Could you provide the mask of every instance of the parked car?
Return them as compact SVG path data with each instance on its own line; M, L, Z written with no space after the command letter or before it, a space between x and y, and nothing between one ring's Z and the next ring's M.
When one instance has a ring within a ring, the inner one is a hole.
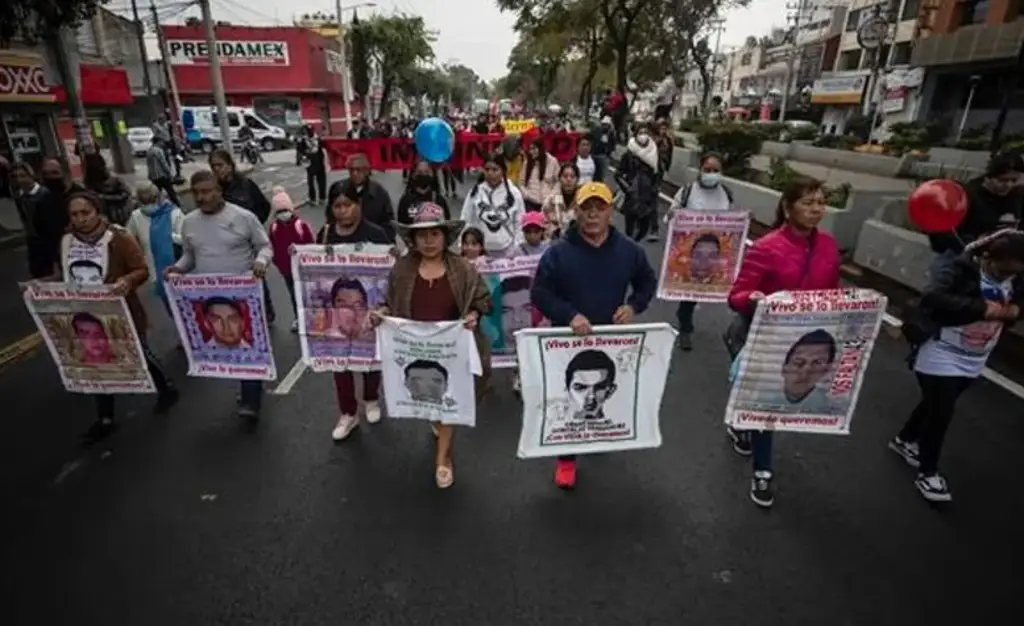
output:
M153 132L151 128L145 127L131 127L128 131L128 139L131 145L134 156L144 156L152 144Z

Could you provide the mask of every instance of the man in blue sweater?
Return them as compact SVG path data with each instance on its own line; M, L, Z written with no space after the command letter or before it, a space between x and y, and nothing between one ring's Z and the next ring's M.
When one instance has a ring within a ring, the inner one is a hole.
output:
M531 291L531 303L555 326L569 326L576 335L585 335L593 332L593 325L630 324L634 316L645 311L657 290L657 277L642 248L629 238L624 236L610 225L613 214L611 190L604 183L593 182L582 185L576 193L577 217L574 228L570 228L563 239L547 250L540 260ZM572 489L576 481L576 465L574 455L558 458L554 481L559 488Z

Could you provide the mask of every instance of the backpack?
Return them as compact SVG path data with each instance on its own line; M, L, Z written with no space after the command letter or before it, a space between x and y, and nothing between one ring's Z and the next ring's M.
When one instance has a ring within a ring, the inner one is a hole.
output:
M694 185L697 183L692 182L684 186L682 196L681 194L679 205L681 209L686 207ZM732 205L734 201L733 193L727 185L720 183L721 186L725 193L730 205Z

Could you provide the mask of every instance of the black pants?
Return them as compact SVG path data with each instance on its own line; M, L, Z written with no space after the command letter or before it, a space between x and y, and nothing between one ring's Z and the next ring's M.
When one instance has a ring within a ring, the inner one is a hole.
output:
M634 212L629 212L624 215L625 221L625 230L627 235L637 241L642 241L647 235L651 228L651 224L657 220L657 215L654 211L642 216L638 215Z
M308 197L309 201L314 203L326 200L326 168L311 166L306 168L307 176L307 183Z
M57 272L57 266L60 253L59 246L52 245L46 240L40 237L26 238L26 246L28 267L31 278L38 279L53 277Z
M917 442L919 446L920 473L926 475L935 474L945 436L953 416L957 399L973 383L973 378L950 376L938 376L915 373L923 397L898 435L900 439L906 442Z
M295 285L293 277L289 275L283 275L284 280L289 294L291 303L291 304L297 320L297 303L295 289Z
M456 191L456 181L451 169L446 168L442 171L443 183L445 192L450 195L454 195Z
M667 105L659 105L655 107L654 114L654 119L657 120L666 119L670 119L672 106L671 103Z
M169 201L177 206L181 206L172 179L168 177L163 177L165 178L151 179L151 182L159 189L165 192Z
M146 342L142 340L141 344L146 366L152 378L158 394L163 394L172 388L169 380ZM104 395L96 395L95 400L96 410L98 419L113 419L115 410L115 395Z

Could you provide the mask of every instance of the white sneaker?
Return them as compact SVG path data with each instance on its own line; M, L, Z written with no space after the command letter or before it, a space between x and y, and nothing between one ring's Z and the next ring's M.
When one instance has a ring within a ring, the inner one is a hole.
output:
M381 413L380 406L378 401L367 401L365 405L365 417L367 422L371 424L375 424L379 422L381 418Z
M298 320L293 321L293 322L291 326L291 332L296 333L298 333L299 329L299 324Z
M517 393L521 391L521 380L518 372L514 374L513 373L512 386L513 391Z
M338 422L332 432L332 439L335 441L341 441L347 438L351 433L359 424L357 416L341 414Z
M919 474L915 481L915 485L923 497L930 502L950 502L952 498L945 479L941 475L937 474L925 475Z

